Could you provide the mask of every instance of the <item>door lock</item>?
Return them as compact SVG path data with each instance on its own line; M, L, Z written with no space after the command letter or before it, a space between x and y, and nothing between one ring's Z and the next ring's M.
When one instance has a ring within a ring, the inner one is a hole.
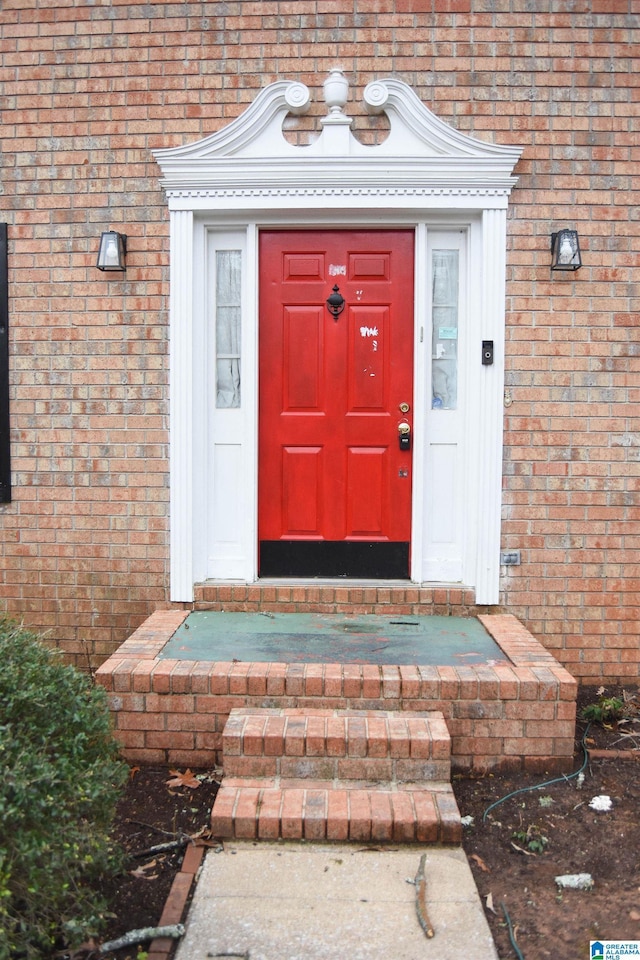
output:
M399 450L406 451L411 450L411 428L409 422L403 421L398 424Z

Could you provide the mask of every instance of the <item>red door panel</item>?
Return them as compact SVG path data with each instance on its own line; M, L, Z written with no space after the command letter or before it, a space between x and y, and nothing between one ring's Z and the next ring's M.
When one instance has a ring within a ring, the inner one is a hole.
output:
M292 232L264 231L260 237L259 482L260 574L270 575L364 576L375 567L375 576L408 576L411 517L411 451L399 448L398 423L412 416L401 412L398 405L413 402L413 234L409 231L352 231ZM325 304L335 284L346 301L344 311L335 319ZM371 566L357 557L376 558ZM322 560L314 567L313 556ZM284 565L277 558L288 557Z
M282 450L283 515L282 520L282 535L296 537L320 537L322 524L322 499L320 495L321 485L323 451L321 447L287 447ZM301 489L306 493L303 497L299 496Z
M366 307L354 306L348 310L349 338L348 361L346 375L348 379L348 407L350 412L386 413L386 407L389 401L388 393L389 385L389 352L382 347L382 331L387 331L389 324L389 309L385 307Z
M346 495L347 501L347 537L384 538L384 530L388 527L387 502L388 449L384 447L350 447L347 453Z

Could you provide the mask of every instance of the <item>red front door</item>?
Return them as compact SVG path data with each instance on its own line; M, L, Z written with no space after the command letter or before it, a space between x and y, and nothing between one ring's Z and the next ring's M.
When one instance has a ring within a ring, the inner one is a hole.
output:
M405 431L412 426L413 314L413 232L399 231L262 232L260 238L259 474L259 572L261 576L291 576L408 578L411 522L411 435ZM326 303L336 285L345 305L335 317Z

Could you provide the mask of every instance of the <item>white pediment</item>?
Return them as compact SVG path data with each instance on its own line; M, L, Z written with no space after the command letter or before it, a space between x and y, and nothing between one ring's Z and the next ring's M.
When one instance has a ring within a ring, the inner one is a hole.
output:
M282 128L287 115L305 113L312 97L308 88L300 82L278 81L263 89L252 104L230 124L200 141L180 147L153 151L163 174L163 185L169 193L197 190L211 193L282 189L285 184L292 190L363 189L384 192L395 190L482 190L508 194L515 181L511 173L521 153L521 148L488 143L461 133L440 119L422 103L407 83L392 78L373 81L365 88L363 96L367 110L373 114L385 113L391 130L378 145L364 145L351 132L352 119L343 111L347 100L347 81L341 71L333 70L325 82L324 92L329 111L321 121L321 134L307 146L297 146L287 142Z

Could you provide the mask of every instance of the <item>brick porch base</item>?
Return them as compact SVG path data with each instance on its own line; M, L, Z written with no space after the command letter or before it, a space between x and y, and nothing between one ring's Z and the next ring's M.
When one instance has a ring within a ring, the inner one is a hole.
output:
M478 616L502 650L509 664L444 666L388 666L331 663L323 664L187 661L159 659L160 652L190 611L161 609L152 615L97 672L97 679L108 692L116 733L128 761L139 763L169 763L201 767L222 763L222 734L231 710L238 707L405 711L411 713L441 711L451 736L452 770L482 772L501 769L562 772L572 768L577 682L514 616L503 614ZM390 609L389 600L378 594L366 603L380 604L385 613L415 613L418 602L410 609ZM350 597L352 613L366 613ZM243 587L243 604L251 602L246 591L259 588ZM279 601L274 587L273 604ZM268 603L263 594L261 610Z

